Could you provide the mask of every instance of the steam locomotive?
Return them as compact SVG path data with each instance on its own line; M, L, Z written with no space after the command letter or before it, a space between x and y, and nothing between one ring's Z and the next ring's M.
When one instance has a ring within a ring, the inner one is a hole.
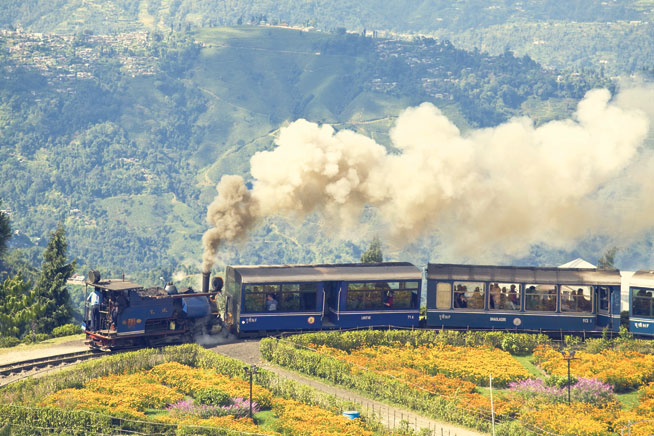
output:
M220 330L221 321L216 302L216 296L221 292L223 284L221 277L214 277L209 289L210 274L203 274L202 291L198 293L191 288L178 289L171 282L163 288L147 288L123 279L102 279L99 272L91 270L86 283L87 295L83 328L86 333L87 343L92 348L110 349L164 345L195 341L199 336L214 334Z
M430 264L423 270L403 261L372 264L289 265L277 266L227 266L225 273L225 290L219 310L215 297L222 291L222 278L215 277L209 290L210 276L204 273L201 292L185 289L178 292L171 283L165 289L155 288L147 290L126 281L93 279L87 284L102 294L102 303L97 310L100 320L96 327L86 328L88 341L92 346L110 348L192 341L199 335L228 331L239 336L264 335L272 332L385 327L412 328L493 329L529 332L594 334L606 330L615 334L619 331L622 302L629 313L629 330L637 335L654 337L654 271L640 271L630 276L614 271L592 269L439 264ZM426 318L420 322L420 301L426 301ZM90 325L94 313L89 307L85 318ZM423 281L427 283L423 297Z

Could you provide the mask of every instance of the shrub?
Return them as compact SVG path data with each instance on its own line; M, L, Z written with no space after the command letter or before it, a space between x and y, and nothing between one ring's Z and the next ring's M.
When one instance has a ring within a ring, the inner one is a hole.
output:
M226 406L230 405L232 402L229 394L220 389L211 387L210 388L200 389L195 395L194 402L198 405Z
M562 389L554 386L549 386L539 379L529 379L518 382L514 382L509 384L510 391L524 401L534 400L552 403L556 403L564 401L564 393Z
M66 324L61 326L54 328L52 332L52 337L58 337L69 336L79 334L83 332L80 326L76 324Z
M50 338L49 335L42 333L38 333L36 334L29 334L23 337L23 338L22 342L28 344L36 343L44 341Z
M11 336L2 336L4 337L0 337L0 348L6 348L13 347L17 345L21 342L18 338Z
M550 375L545 381L545 385L547 386L559 388L567 387L569 384L573 385L578 382L575 376L571 375L569 380L567 375Z

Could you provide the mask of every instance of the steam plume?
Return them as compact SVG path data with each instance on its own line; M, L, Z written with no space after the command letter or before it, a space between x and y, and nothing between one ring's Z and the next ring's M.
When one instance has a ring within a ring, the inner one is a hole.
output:
M332 127L299 120L280 130L275 150L256 153L251 160L252 190L248 190L239 176L224 176L217 187L219 194L209 208L208 220L213 226L203 237L205 248L203 268L209 270L219 243L241 238L263 217L277 214L303 216L318 209L338 225L348 226L356 223L364 207L374 206L386 223L387 237L391 240L407 242L427 233L437 231L444 246L463 252L478 251L477 257L490 250L495 254L519 254L531 244L540 243L563 248L576 239L592 233L617 231L617 226L645 228L653 224L650 219L631 222L623 216L609 212L611 198L629 192L634 202L651 197L652 191L627 182L624 176L632 166L643 176L647 173L639 150L648 132L648 118L642 111L613 103L608 90L592 90L584 97L571 119L550 122L537 127L526 117L513 119L494 128L473 130L464 134L434 106L428 103L403 111L390 133L391 140L400 153L392 154L368 137L346 130L336 132Z

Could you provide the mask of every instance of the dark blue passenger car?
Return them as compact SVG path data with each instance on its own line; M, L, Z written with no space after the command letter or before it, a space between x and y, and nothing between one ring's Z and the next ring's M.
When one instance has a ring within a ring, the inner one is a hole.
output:
M580 331L597 331L606 328L612 331L619 331L620 313L620 293L621 277L619 272L588 269L438 264L429 264L427 274L427 326L441 328L502 329L575 332Z
M418 327L421 280L421 271L410 263L379 263L375 264L298 265L288 266L229 266L226 270L226 312L224 318L225 324L237 334L260 333L271 331L306 330L379 326Z
M638 335L654 336L654 271L650 270L642 270L635 273L631 278L629 292L629 305L630 309L629 314L629 331Z

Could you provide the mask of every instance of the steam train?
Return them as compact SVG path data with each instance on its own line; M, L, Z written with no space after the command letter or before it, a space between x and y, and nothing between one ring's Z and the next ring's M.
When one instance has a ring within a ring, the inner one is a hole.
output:
M201 335L214 334L220 330L220 318L215 297L221 292L223 284L221 277L215 277L209 290L209 274L203 274L202 292L197 292L190 288L178 289L171 282L163 288L147 288L123 279L114 279L102 280L99 272L91 270L86 283L87 295L84 320L82 327L86 333L87 343L91 348L111 349L162 345L195 341Z
M616 270L608 271L595 269L440 264L429 264L424 271L409 263L387 262L375 264L290 265L278 266L227 266L225 273L224 293L222 279L215 276L209 289L210 276L204 273L201 292L185 289L178 291L171 283L164 288L144 289L138 285L120 280L89 280L87 286L100 293L103 303L95 307L99 322L86 329L88 341L94 347L111 348L192 341L199 335L223 331L242 336L267 334L272 332L385 327L410 328L493 329L529 332L594 334L606 330L617 333L620 326L621 296L625 295L629 316L629 330L637 335L654 337L654 271L640 271L629 277ZM420 301L426 301L426 319L420 321ZM87 307L86 323L92 325L93 310ZM219 293L221 302L220 311L215 299ZM427 283L423 297L423 281Z

